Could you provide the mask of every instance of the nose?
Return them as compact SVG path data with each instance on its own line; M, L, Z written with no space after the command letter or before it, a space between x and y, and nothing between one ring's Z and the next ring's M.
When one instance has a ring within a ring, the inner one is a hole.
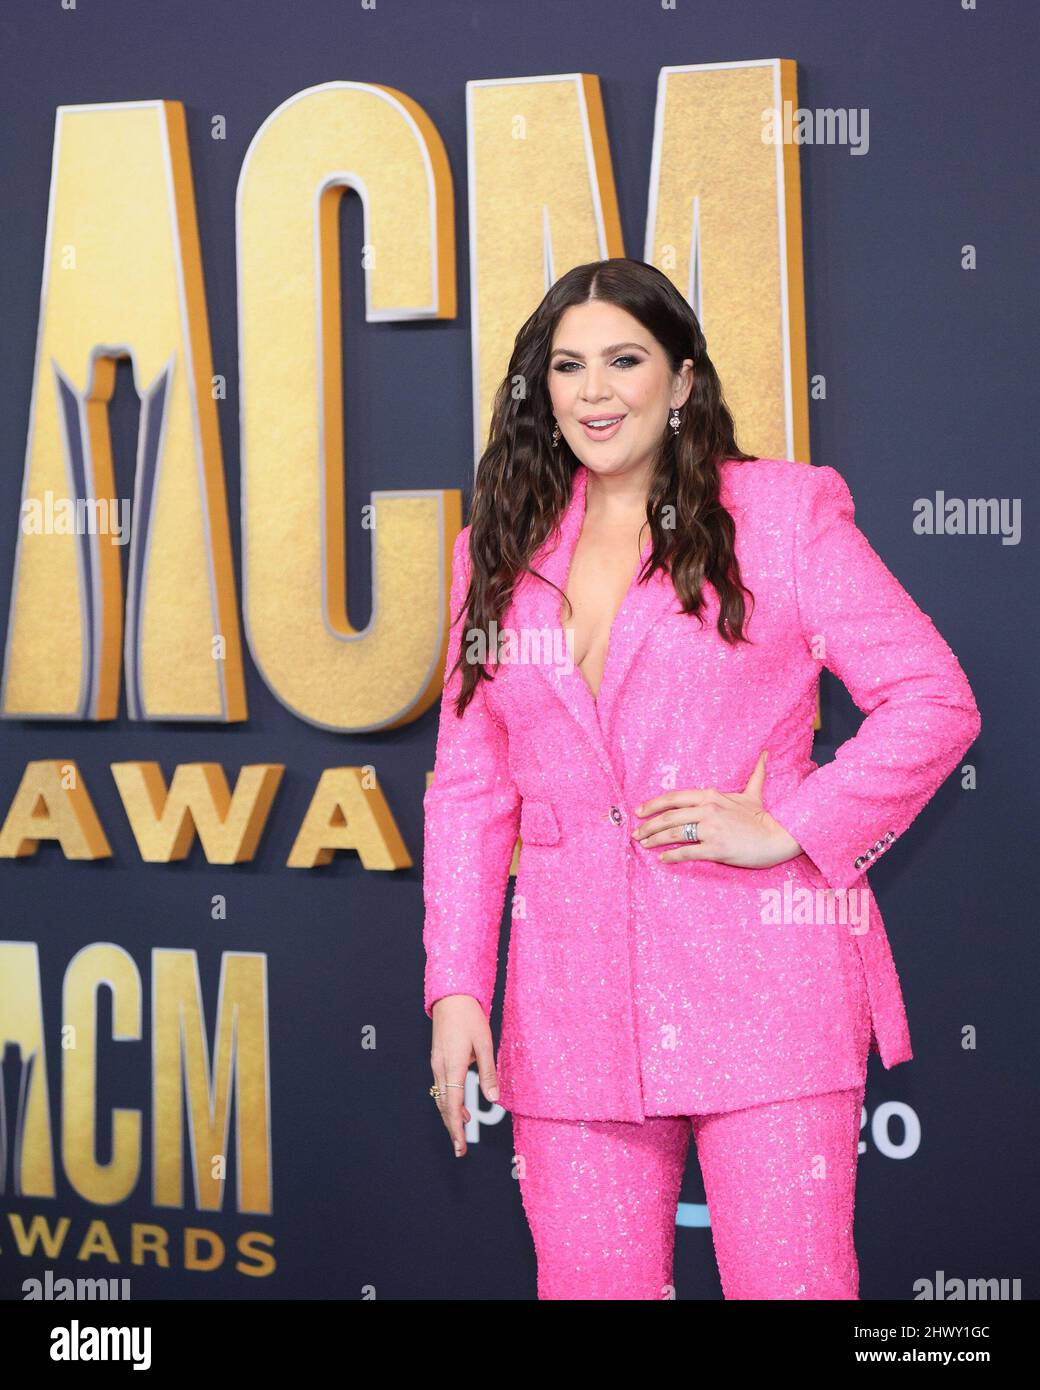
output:
M590 365L586 370L586 378L582 388L581 395L582 399L593 402L603 399L611 393L605 390L600 374L601 369Z

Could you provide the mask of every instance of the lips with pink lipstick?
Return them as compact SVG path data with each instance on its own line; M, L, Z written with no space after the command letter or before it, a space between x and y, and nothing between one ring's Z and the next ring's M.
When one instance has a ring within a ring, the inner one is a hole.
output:
M587 437L594 440L601 441L614 437L619 430L625 417L623 414L606 414L602 415L585 417L580 422Z

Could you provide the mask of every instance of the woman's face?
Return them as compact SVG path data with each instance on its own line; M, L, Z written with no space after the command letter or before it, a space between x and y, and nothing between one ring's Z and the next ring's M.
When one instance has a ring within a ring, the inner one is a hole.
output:
M693 361L686 358L679 375L673 374L663 347L635 317L612 303L594 300L567 308L559 320L551 347L548 379L552 408L562 434L578 459L595 473L622 473L652 463L668 430L671 409L685 404L693 385ZM610 422L597 429L587 422Z

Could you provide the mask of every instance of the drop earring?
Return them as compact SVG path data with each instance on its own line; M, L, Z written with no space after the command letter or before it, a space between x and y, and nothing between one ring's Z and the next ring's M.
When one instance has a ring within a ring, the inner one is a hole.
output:
M681 419L678 409L673 407L669 422L674 435L678 435L680 427Z
M556 424L553 430L551 440L554 450L558 445L561 437L561 432L558 424Z

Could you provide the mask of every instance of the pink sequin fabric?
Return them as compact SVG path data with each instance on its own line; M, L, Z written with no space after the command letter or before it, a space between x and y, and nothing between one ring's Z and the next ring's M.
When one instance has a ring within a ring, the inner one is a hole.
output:
M539 1300L666 1300L674 1298L673 1271L676 1210L692 1127L711 1220L711 1231L724 1297L728 1300L858 1300L859 1274L853 1236L855 1186L863 1086L843 1091L702 1116L650 1118L643 1123L563 1121L513 1114L514 1162L537 1259L537 1295Z
M505 892L517 834L523 844L513 899L498 1066L501 1103L532 1118L640 1122L650 1117L708 1115L861 1086L871 1045L887 1068L912 1057L904 1004L884 925L865 874L907 828L975 739L982 723L969 683L948 644L857 529L849 487L834 469L765 458L721 465L721 497L734 519L742 577L756 597L746 644L728 645L717 632L718 598L709 584L704 622L684 614L668 575L632 583L614 623L598 700L566 657L558 592L533 575L522 576L501 622L518 644L458 720L453 706L460 676L448 683L441 708L434 777L425 799L425 1009L447 993L471 993L490 1015ZM763 748L769 748L763 804L805 851L773 869L749 869L708 861L663 862L631 838L637 805L674 787L743 790ZM830 762L820 767L811 759L816 691L823 665L840 677L866 719ZM532 558L532 567L564 589L584 515L587 469L578 465L561 525ZM448 670L458 653L469 562L467 526L454 545Z

